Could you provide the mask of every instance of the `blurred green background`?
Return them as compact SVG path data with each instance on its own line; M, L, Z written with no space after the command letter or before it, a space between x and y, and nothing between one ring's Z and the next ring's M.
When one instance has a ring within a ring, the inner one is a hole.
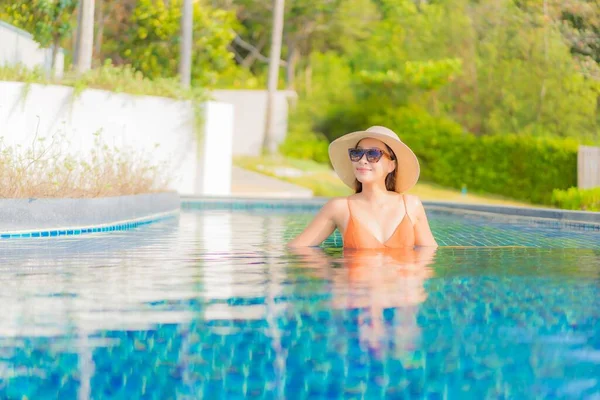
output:
M600 0L286 0L279 88L295 90L298 95L291 112L287 139L280 149L279 162L285 164L292 160L306 160L307 169L327 169L327 143L343 134L377 124L390 127L417 153L422 165L422 180L441 187L502 196L522 202L575 209L600 210L600 189L577 190L577 145L600 146ZM87 80L105 88L128 87L134 73L140 82L160 82L160 90L153 89L152 94L172 95L179 61L181 0L96 0L93 66L109 77ZM217 88L266 89L273 0L198 0L194 2L194 37L191 85L198 91ZM68 69L77 23L77 0L0 0L0 19L30 31L41 44L65 48ZM301 183L324 195L345 194L315 178ZM22 71L0 70L0 79L36 80ZM236 160L249 169L261 162L274 163L273 158L266 160Z

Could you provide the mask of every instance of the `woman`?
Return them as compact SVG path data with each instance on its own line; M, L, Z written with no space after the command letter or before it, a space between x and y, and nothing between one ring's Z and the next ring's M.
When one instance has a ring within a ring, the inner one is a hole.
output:
M398 137L392 130L379 126L373 126L366 130L347 134L333 141L329 147L329 155L334 169L343 182L355 190L354 195L329 200L302 233L288 243L288 247L318 246L338 228L343 234L343 248L364 249L382 249L427 246L437 247L437 243L432 235L423 205L417 196L404 194L408 190L417 182L419 174L419 163L414 153Z

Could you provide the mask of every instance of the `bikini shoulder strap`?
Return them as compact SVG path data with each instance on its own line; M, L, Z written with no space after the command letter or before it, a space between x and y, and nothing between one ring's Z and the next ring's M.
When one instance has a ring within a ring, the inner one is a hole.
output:
M351 211L349 198L346 198L347 202L348 209L349 213L350 218L352 215Z
M406 201L405 196L403 193L402 196L405 208L405 215L413 225L414 223L411 218L409 214L408 213L408 209Z

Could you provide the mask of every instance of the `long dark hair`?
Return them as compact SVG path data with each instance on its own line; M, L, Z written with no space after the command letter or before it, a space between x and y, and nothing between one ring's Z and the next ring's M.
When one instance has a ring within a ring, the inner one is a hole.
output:
M394 170L387 175L385 179L385 186L388 191L395 191L398 167L397 158L393 151L388 145L384 143L387 150L392 157L395 162L395 166ZM362 193L362 183L355 178L355 193ZM360 141L356 144L355 148L357 148L360 142Z

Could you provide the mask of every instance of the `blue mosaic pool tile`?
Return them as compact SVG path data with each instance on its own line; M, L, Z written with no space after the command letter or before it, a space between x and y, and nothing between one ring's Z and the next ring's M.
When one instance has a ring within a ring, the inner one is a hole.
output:
M600 249L600 231L590 226L579 224L555 223L550 224L540 223L536 220L512 220L506 217L500 218L489 218L485 216L465 215L455 212L449 213L433 210L427 214L433 234L440 246L511 247L560 248L579 248ZM289 241L301 232L315 215L311 213L286 215L286 229L283 235L285 241ZM341 233L337 230L323 242L323 248L341 247L343 242ZM198 211L206 214L212 211ZM587 229L581 229L584 225Z
M57 229L42 230L35 232L13 233L4 233L0 234L0 239L35 238L41 237L45 238L50 237L77 235L105 232L122 231L133 229L150 224L170 219L175 218L175 215L168 215L163 217L146 220L127 222L109 226L89 227L78 229L71 229L55 230Z
M508 214L504 212L494 212L494 207L489 207L491 211L469 210L470 205L466 204L461 208L452 208L436 203L434 204L426 204L426 211L441 211L445 213L455 213L459 215L469 214L486 218L510 220L518 220L528 223L559 227L566 226L588 230L600 231L600 223L596 222L598 218L589 218L585 216L576 216L584 219L576 221L567 220L571 216L568 210L557 210L553 212L546 209L530 208L515 208L514 214ZM200 200L184 199L181 204L183 210L222 210L258 212L281 212L286 213L303 212L316 213L326 202L328 198L296 199L238 199L234 198L214 199L209 198Z
M319 210L326 201L322 199L290 200L279 201L246 199L242 200L236 199L220 199L218 200L204 199L202 201L186 200L182 201L182 209L187 210L233 210L256 211L271 211L294 212L300 211L315 212Z
M544 218L475 212L464 212L459 209L446 209L432 206L427 209L432 230L439 244L443 246L474 246L483 247L506 246L592 248L600 248L600 224L558 220ZM232 199L231 200L185 201L181 204L183 208L207 213L225 211L241 212L260 215L290 215L287 229L284 235L285 241L290 240L302 230L323 204L323 200L299 201L277 201L272 204L268 201L254 200L243 201ZM324 241L324 247L339 247L343 246L341 234L337 231Z
M38 318L20 318L18 340L4 338L0 346L0 356L16 373L0 383L0 398L75 398L84 381L89 383L90 399L232 398L291 399L317 398L522 399L555 398L595 399L600 392L599 288L600 254L596 249L540 248L562 244L585 245L598 235L561 227L550 228L497 221L491 223L440 214L430 215L435 234L449 242L479 242L475 249L439 248L429 278L404 286L403 280L372 286L350 282L339 262L343 252L338 248L326 248L323 253L333 255L321 268L285 255L279 248L264 247L269 239L277 242L302 228L311 215L301 216L264 215L264 222L271 230L250 236L243 213L231 215L231 248L214 257L196 228L206 222L207 211L187 212L170 233L161 225L117 235L105 235L91 240L63 237L55 242L61 246L45 246L45 241L3 241L4 249L14 248L13 256L2 259L14 268L5 270L5 278L35 283L40 270L27 272L26 264L49 265L44 272L60 283L66 271L73 286L56 285L46 294L38 284L16 297L34 300L47 295L53 302L63 296L71 312L91 312L121 318L108 329L99 324L100 317L81 321L89 334L89 346L81 346L81 335L61 319L49 321L60 334L42 338L36 329L49 322ZM125 305L107 296L94 296L94 301L72 301L94 293L110 293L111 285L132 268L144 273L126 275L133 300ZM428 296L417 304L393 303L383 308L377 301L414 287L421 285ZM369 294L373 306L338 309L333 303L336 296ZM82 373L80 358L89 349L94 372L87 379ZM489 248L500 241L509 244L521 240L539 248ZM130 325L132 313L150 319L144 326ZM109 279L89 279L100 268ZM245 307L264 311L253 315L238 312ZM252 251L240 250L240 244L254 247ZM106 253L112 242L115 258ZM224 310L211 316L209 308ZM80 290L69 296L67 290Z

